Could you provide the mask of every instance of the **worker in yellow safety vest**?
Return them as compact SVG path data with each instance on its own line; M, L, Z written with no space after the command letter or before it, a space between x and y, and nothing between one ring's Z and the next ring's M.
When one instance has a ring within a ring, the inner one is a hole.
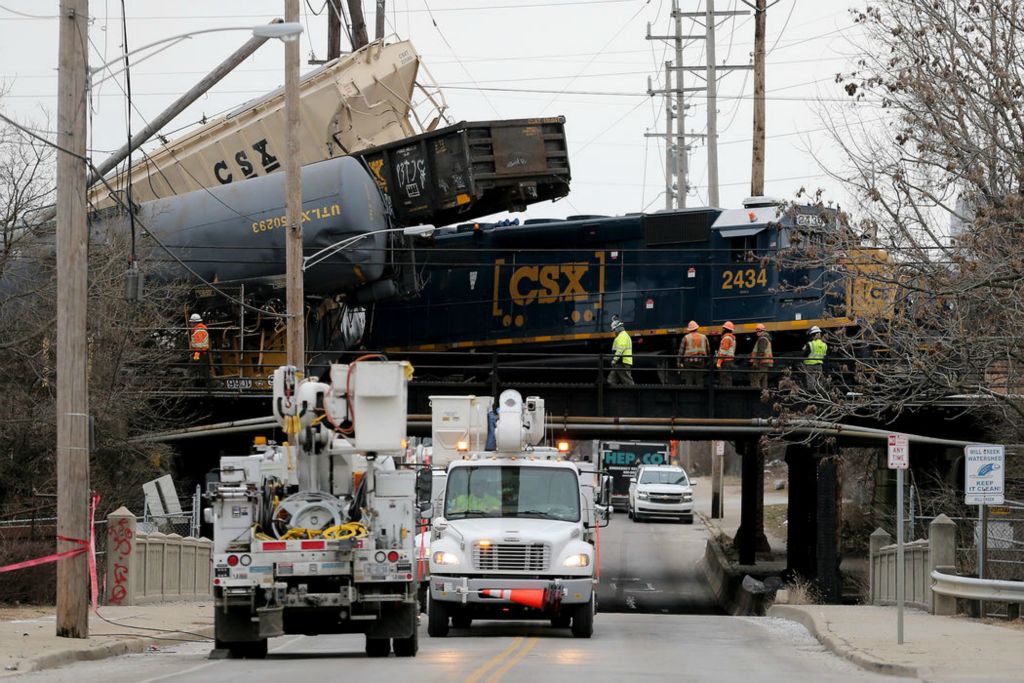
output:
M704 382L704 375L710 355L710 346L706 335L700 332L698 322L690 321L687 327L687 333L683 338L678 349L677 365L681 370L681 378L683 386L691 386L702 387Z
M615 318L610 326L615 336L612 347L613 352L612 367L608 377L608 384L613 385L635 385L630 372L633 364L632 349L632 341L621 320Z
M816 390L820 385L823 372L823 362L826 356L828 348L827 343L821 339L822 333L820 327L814 326L808 332L810 339L803 348L805 355L803 363L806 387L809 390Z
M774 365L771 339L764 325L759 323L755 327L756 337L750 360L752 368L751 387L762 389L767 389L768 369Z
M736 342L734 334L734 324L730 321L726 321L723 326L723 333L716 356L716 368L725 371L720 374L719 385L725 387L729 387L733 385L732 370L735 358Z

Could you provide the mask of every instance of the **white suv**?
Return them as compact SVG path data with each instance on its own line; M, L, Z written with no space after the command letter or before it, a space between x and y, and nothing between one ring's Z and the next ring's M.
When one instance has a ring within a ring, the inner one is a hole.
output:
M628 507L629 517L635 521L644 516L659 516L676 517L687 523L693 523L693 496L692 485L685 471L680 467L664 465L648 465L639 467L635 477L630 479Z

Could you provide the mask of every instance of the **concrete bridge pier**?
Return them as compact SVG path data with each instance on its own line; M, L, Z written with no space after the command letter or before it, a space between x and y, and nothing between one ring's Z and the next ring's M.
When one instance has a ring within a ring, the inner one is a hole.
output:
M741 520L734 539L734 547L738 550L740 564L755 565L757 553L770 553L770 547L764 531L764 471L765 455L763 446L760 440L736 441L736 448L741 457Z

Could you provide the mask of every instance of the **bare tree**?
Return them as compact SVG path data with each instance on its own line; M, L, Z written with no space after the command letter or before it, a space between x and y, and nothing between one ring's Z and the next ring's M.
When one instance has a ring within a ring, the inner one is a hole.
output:
M31 489L52 490L55 482L53 444L55 440L55 309L57 265L53 224L30 225L25 216L47 202L52 195L54 155L50 146L11 127L0 128L0 228L3 240L0 260L0 413L6 417L0 423L0 506L22 507ZM184 415L179 391L193 381L176 367L185 360L181 340L168 339L166 330L178 327L186 288L167 283L149 289L143 302L126 302L124 277L131 251L125 237L92 234L89 259L89 365L90 411L94 420L95 445L92 451L92 485L106 500L104 507L137 503L141 495L141 483L172 468L172 449L162 444L137 444L132 439L141 433L177 425Z
M799 381L788 384L786 406L823 419L845 419L856 416L890 419L911 408L959 395L965 410L997 414L993 438L1015 438L1024 417L1020 353L1024 345L1024 55L1024 2L1017 0L881 0L852 15L868 37L855 72L836 76L852 99L875 103L891 115L882 126L856 126L856 118L830 118L834 142L843 152L847 168L833 170L858 199L852 219L841 215L825 229L807 229L779 259L783 268L816 268L823 278L839 271L851 276L851 289L874 296L875 305L860 309L860 325L827 337L831 370L829 382L809 388Z

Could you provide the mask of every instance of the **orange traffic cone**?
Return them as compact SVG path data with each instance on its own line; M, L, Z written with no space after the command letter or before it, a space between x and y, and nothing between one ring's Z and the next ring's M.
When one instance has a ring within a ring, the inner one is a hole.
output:
M549 591L545 589L482 589L481 593L486 596L501 599L539 609L543 609L551 604L551 600Z

